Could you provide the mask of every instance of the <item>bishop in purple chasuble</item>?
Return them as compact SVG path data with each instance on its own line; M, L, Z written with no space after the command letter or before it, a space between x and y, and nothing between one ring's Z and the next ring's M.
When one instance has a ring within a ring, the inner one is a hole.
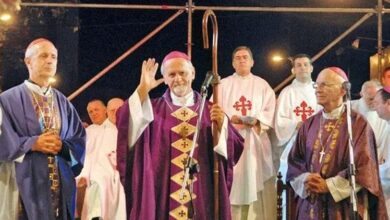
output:
M201 98L199 94L195 92L195 105L188 107L182 107L173 105L168 89L163 97L151 100L153 111L154 119L146 128L133 147L128 147L128 133L130 112L128 101L119 109L117 115L118 137L118 168L126 193L128 218L133 220L140 219L146 220L163 219L188 219L188 207L190 199L187 190L183 199L179 199L183 175L183 169L190 149L198 115ZM213 188L213 149L209 103L206 104L199 133L198 146L195 150L194 157L200 168L199 173L195 174L194 187L192 198L196 215L195 219L202 219L206 220L213 219L213 203L214 199ZM219 197L220 219L231 219L229 196L233 175L233 167L241 155L244 140L232 126L228 123L227 150L228 160L220 156L219 165Z
M306 120L303 125L299 130L296 141L288 157L288 161L287 182L291 181L302 174L307 173L319 173L323 179L327 179L338 176L348 180L349 158L347 125L346 116L346 111L337 119L324 119L321 112ZM356 184L361 187L357 193L359 218L364 219L364 211L368 211L369 219L387 219L387 217L383 195L378 172L378 163L376 153L375 140L372 129L364 118L360 115L352 111L352 123L354 154L354 159L356 170ZM296 215L294 219L304 220L307 219L350 219L350 197L345 198L340 201L336 202L330 193L322 193L324 194L310 195L305 198L296 195Z

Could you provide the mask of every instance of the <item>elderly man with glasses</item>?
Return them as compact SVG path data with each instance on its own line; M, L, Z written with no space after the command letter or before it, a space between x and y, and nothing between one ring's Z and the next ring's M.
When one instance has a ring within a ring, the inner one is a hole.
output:
M346 105L342 102L347 91L343 85L348 79L344 71L336 67L330 67L321 71L315 83L317 102L323 107L322 111L305 121L299 130L296 141L288 157L288 165L287 180L291 185L297 195L297 206L295 219L349 219L351 211L349 177L348 173L350 163L348 149L347 116ZM353 134L352 141L354 149L354 158L356 169L357 199L359 219L387 219L382 189L380 185L374 135L372 130L367 121L359 114L352 112L351 118Z

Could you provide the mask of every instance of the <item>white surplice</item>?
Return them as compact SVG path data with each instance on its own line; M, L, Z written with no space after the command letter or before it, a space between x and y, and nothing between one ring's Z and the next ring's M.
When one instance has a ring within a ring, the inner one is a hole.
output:
M259 77L252 74L244 77L234 74L221 80L220 88L221 106L230 119L233 115L244 116L250 116L256 118L261 124L261 131L256 131L256 128L240 127L236 127L240 134L245 139L244 150L238 162L234 168L234 175L230 198L232 205L247 205L263 198L258 198L258 192L264 190L264 183L275 175L272 158L271 143L266 131L273 125L273 118L275 107L275 93L266 81Z
M0 161L0 219L17 220L19 211L18 209L19 199L19 193L17 184L16 179L15 167L14 162ZM0 134L1 136L3 127L2 124L2 109L0 106Z
M297 132L297 127L298 123L303 121L318 112L322 107L318 105L315 94L315 90L313 87L313 82L303 83L295 79L292 83L284 88L281 92L277 100L274 123L274 129L277 139L276 147L284 147L283 153L281 154L279 171L281 172L284 180L287 172L287 157L295 141Z
M386 206L388 215L390 215L390 150L385 150L383 155L383 159L384 163L380 164L379 168L381 183L384 195ZM387 121L387 126L385 130L382 132L386 132L387 136L383 139L383 144L389 148L390 146L390 121Z
M116 156L117 134L117 128L107 118L102 125L92 125L87 128L86 154L84 168L76 180L78 180L82 177L86 178L88 184L86 188L81 219L89 220L95 217L106 220L117 219L126 219L126 213L125 196L122 184L121 185L119 173L116 168Z
M352 101L351 104L353 110L358 112L364 116L372 128L374 133L377 146L377 152L378 160L380 164L379 166L380 178L385 200L388 215L390 212L390 150L389 152L390 145L390 123L380 117L375 110L370 110L367 106L362 97L361 99Z
M18 187L16 181L14 162L0 162L0 219L14 220L18 219L19 209L18 211L19 198L19 194Z
M378 159L380 163L384 160L384 155L387 155L388 148L390 148L390 144L386 143L387 136L389 136L389 133L387 131L388 124L386 120L380 118L375 110L370 110L367 106L362 98L361 99L352 101L351 104L353 110L363 115L366 119L370 125L374 132L376 142L377 146Z
M139 95L137 91L136 91L129 97L128 101L130 112L129 126L128 133L128 142L129 150L131 150L134 146L139 137L140 137L148 125L154 120L153 109L149 95L146 99L142 104ZM222 156L226 159L228 159L227 150L228 128L228 124L227 117L225 116L221 130L219 134L219 139L217 145L214 146L214 151ZM195 103L194 96L194 92L192 91L183 97L177 97L172 91L170 94L172 101L174 105L183 107L184 106L193 106Z

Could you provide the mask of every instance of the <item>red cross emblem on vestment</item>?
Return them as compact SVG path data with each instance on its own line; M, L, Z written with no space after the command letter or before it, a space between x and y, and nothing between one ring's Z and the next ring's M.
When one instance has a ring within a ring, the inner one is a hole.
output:
M304 121L315 112L314 111L312 108L313 107L308 106L306 102L304 101L302 101L299 107L298 105L293 111L297 116L301 116L302 121Z
M242 95L239 99L239 101L236 101L234 105L233 106L237 111L241 111L242 115L242 116L246 116L247 110L251 110L252 106L252 104L250 100L248 100L243 96Z

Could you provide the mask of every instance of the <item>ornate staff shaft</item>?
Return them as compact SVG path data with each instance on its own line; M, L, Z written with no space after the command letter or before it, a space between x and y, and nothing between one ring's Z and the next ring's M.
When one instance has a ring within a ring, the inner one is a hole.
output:
M213 27L213 34L212 57L212 71L214 75L213 90L213 103L220 103L219 93L218 90L220 78L218 73L217 52L218 46L217 48L218 42L218 26L216 16L212 10L206 10L204 14L202 23L203 37L204 48L206 49L209 48L208 35L208 19L211 18ZM213 157L213 162L214 166L213 170L214 186L214 219L219 220L219 170L218 166L219 162L218 154L214 152ZM217 129L213 129L213 146L217 145L219 138L219 132ZM218 127L214 121L214 128Z

